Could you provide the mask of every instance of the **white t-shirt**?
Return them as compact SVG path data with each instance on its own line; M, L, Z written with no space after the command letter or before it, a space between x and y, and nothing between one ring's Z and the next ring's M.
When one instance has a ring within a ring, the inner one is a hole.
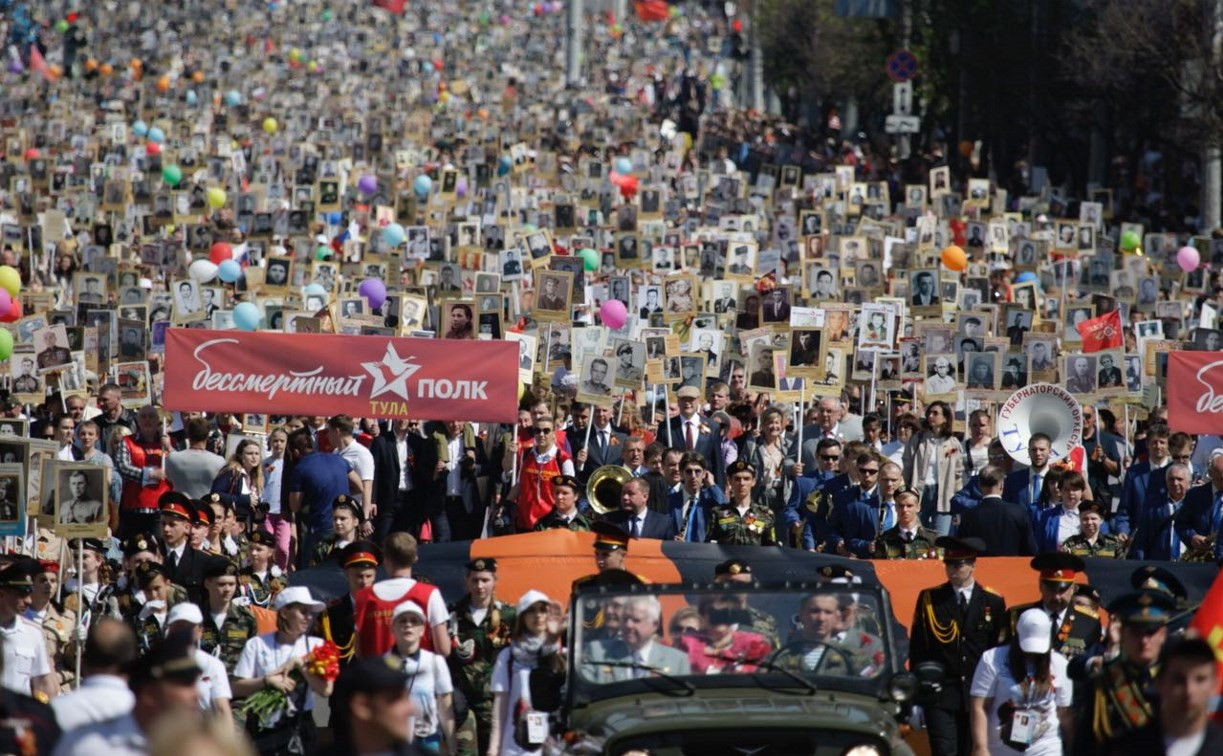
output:
M272 631L249 639L244 646L233 672L234 679L250 679L262 677L273 673L292 658L303 657L323 643L323 639L317 637L304 635L292 644L280 644L276 642L276 632ZM299 710L312 711L314 704L313 692L306 686L304 702L298 705ZM284 712L277 712L266 719L267 726L274 725L282 716Z
M3 674L0 680L4 687L28 696L32 694L31 682L33 678L48 674L52 671L47 655L45 642L41 629L32 622L19 615L9 627L0 626L0 640L3 644Z
M397 597L404 595L418 582L411 578L391 578L374 583L373 590L375 595L384 600L389 601ZM434 590L430 595L426 609L429 628L445 623L450 617L440 590Z
M501 712L501 756L518 756L542 753L542 748L535 750L526 750L517 745L514 738L515 724L515 714L520 708L521 701L528 710L531 706L529 676L536 663L526 664L514 661L512 680L510 674L510 660L513 647L507 647L501 651L495 662L491 680L490 691L494 693L506 693L506 706Z
M1040 715L1035 737L1027 750L1021 751L1004 744L1000 736L999 710L1003 704L1012 701L1017 705L1024 700L1019 686L1008 669L1009 645L986 650L976 668L970 690L970 696L991 699L987 724L990 754L1022 753L1026 756L1058 756L1062 753L1057 708L1069 707L1072 703L1073 687L1067 675L1067 659L1058 652L1051 652L1050 672L1052 679L1052 690L1039 699L1031 702L1031 707Z
M354 441L342 450L335 452L346 461L351 469L356 472L362 481L372 481L374 477L374 462L371 452L358 442ZM356 492L351 496L355 501L362 502L362 494Z
M408 678L406 686L408 693L414 704L414 713L409 718L409 731L413 733L413 738L427 738L439 732L440 722L437 697L453 693L453 685L448 667L443 657L430 651L421 649L415 656L402 659L403 669ZM399 659L397 655L392 654L392 658Z
M216 701L223 700L232 700L233 696L226 669L223 663L217 658L196 648L194 655L201 672L196 684L201 709L209 712Z

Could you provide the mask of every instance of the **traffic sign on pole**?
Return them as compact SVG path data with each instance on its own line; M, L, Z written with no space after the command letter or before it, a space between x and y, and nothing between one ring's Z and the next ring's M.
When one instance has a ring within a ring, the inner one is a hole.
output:
M915 134L920 132L921 122L920 117L916 116L894 114L886 117L885 122L885 133L892 134Z
M888 56L885 65L886 74L895 82L906 82L911 80L917 75L918 63L916 56L910 51L901 49Z

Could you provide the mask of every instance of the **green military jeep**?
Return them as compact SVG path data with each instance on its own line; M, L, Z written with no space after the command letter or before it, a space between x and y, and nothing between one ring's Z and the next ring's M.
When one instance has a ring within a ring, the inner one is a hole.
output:
M749 585L717 584L590 586L576 589L569 610L567 671L533 671L530 682L533 709L552 713L544 753L671 756L764 755L868 756L911 752L898 735L900 711L919 686L897 653L888 595L881 586L812 584Z

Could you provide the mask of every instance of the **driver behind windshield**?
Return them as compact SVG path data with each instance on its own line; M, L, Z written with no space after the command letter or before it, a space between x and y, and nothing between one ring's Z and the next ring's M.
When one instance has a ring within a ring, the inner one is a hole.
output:
M852 652L839 643L836 636L841 632L842 619L841 592L829 589L819 589L805 597L799 605L796 630L779 656L778 663L786 667L807 672L834 675L849 675Z
M658 635L663 623L661 604L654 596L627 597L624 605L619 637L596 640L590 646L582 665L589 667L586 677L600 684L655 677L655 671L668 675L688 675L691 667L688 657L685 653L662 643Z

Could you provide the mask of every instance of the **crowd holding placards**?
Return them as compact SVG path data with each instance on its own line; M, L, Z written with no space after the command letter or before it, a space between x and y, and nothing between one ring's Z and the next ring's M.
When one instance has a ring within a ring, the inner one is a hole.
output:
M300 753L344 747L355 752L537 753L541 743L522 739L526 672L561 649L559 604L535 590L511 605L495 598L496 560L472 559L461 599L411 577L419 545L551 530L595 531L597 570L622 570L633 538L798 549L857 559L943 559L950 582L921 594L911 631L912 662L939 661L948 675L942 698L916 716L939 753L1108 752L1112 739L1180 720L1176 753L1204 753L1221 738L1169 676L1202 667L1202 648L1180 641L1155 679L1158 645L1194 609L1171 573L1137 570L1131 594L1105 598L1114 622L1100 625L1100 594L1070 587L1087 558L1216 562L1222 557L1223 436L1211 434L1213 353L1223 347L1220 231L1148 227L1121 215L1108 188L1083 199L1057 186L997 186L936 146L910 158L841 132L839 118L804 128L736 105L746 69L728 51L740 19L693 4L646 3L627 19L589 9L580 87L563 82L563 4L222 2L31 4L0 0L9 63L0 83L0 349L6 368L0 429L0 607L6 736L28 753L168 753L195 744L227 753ZM971 577L977 556L1033 556L1045 610L1011 609ZM489 389L514 394L488 414L479 373L512 353L479 351L481 342L514 342L516 376ZM347 594L316 596L295 575L314 568L344 571ZM468 416L419 413L461 394L480 410ZM294 355L328 352L342 376L293 365ZM267 400L222 401L238 385L261 385ZM336 411L343 392L386 414ZM778 629L738 636L720 638L776 644ZM1033 718L1012 724L1015 685ZM750 576L750 563L729 560L719 577ZM331 726L318 731L314 707L329 700ZM694 608L694 632L715 632Z

